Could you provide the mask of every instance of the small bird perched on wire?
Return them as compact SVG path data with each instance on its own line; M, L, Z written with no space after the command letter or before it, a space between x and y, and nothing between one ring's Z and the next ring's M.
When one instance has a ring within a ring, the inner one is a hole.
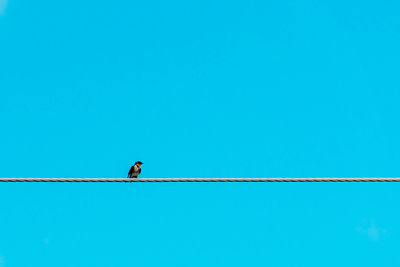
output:
M141 172L141 165L144 164L140 161L137 161L130 169L128 174L128 178L137 178L138 176Z

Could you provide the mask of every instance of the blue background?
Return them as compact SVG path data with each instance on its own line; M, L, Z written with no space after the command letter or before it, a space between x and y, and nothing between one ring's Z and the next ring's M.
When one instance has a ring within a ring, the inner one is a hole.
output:
M0 0L0 177L126 177L129 167L137 160L144 161L142 177L400 177L399 164L400 157L399 124L400 3L394 1L248 1L54 1ZM357 266L399 266L398 245L400 236L399 193L400 185L393 183L331 183L227 184L223 183L125 184L54 184L2 183L0 187L0 267L27 266Z

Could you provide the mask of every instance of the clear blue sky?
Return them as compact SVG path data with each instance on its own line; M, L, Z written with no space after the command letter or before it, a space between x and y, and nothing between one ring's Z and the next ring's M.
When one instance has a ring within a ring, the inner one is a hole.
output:
M56 1L0 0L0 177L125 177L132 163L138 160L144 161L142 177L386 177L400 176L399 102L400 98L400 5L398 1L212 1L93 1ZM61 267L186 266L400 266L398 246L400 240L399 185L395 183L215 184L166 184L86 184L2 183L0 187L0 267L55 266Z

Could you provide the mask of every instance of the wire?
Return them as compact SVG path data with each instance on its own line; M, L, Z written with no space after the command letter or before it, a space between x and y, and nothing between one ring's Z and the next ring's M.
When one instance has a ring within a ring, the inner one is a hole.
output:
M368 178L130 178L132 179L126 178L0 178L0 182L400 182L400 178L378 178L370 177Z

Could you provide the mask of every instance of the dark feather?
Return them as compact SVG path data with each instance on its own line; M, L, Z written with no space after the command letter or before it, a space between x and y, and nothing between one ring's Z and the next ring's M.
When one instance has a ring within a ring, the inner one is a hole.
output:
M134 166L132 166L129 171L128 174L128 178L130 178L134 171Z

